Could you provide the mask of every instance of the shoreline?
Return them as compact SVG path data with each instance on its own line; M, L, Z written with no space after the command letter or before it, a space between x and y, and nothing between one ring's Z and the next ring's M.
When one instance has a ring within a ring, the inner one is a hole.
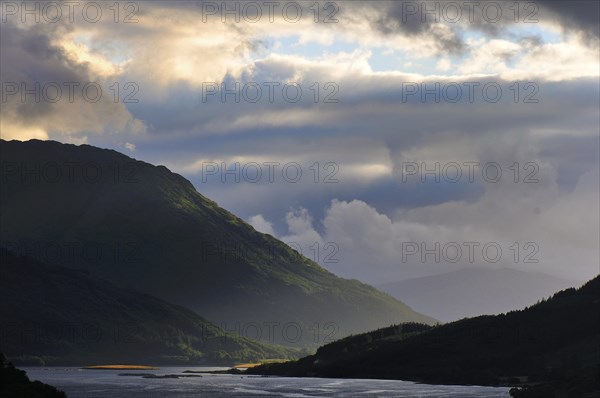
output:
M80 369L89 370L160 370L159 367L143 365L126 365L117 364L113 365L94 365L90 366L80 367Z

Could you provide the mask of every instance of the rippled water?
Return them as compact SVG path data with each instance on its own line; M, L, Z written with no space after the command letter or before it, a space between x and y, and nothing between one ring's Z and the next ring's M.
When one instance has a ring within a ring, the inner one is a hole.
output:
M216 368L187 368L169 367L154 371L83 370L75 368L31 368L24 368L31 379L38 380L55 386L66 392L69 398L142 398L217 397L370 397L433 398L509 398L508 388L499 388L464 386L443 386L416 384L411 382L382 380L298 378L288 378L230 375L215 375L205 374L200 378L160 379L147 379L129 376L119 376L120 373L178 374L186 370L207 370Z

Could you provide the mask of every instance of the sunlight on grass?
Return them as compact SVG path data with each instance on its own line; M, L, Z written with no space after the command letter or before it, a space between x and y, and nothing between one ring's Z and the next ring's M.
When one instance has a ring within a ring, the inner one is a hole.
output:
M138 365L96 365L92 366L88 366L82 368L84 369L99 370L158 370L158 367Z

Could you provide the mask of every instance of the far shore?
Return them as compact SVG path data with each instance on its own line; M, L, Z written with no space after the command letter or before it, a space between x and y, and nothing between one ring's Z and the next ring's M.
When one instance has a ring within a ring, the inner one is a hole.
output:
M94 365L92 366L88 366L82 367L82 369L91 370L159 370L160 368L152 366L138 365Z

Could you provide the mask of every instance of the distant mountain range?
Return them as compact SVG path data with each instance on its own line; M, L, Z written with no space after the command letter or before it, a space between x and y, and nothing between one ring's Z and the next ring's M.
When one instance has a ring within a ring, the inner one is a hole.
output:
M344 336L400 322L436 323L435 319L418 313L389 295L358 281L339 278L303 256L272 236L260 233L242 220L198 193L189 181L163 167L137 161L115 151L84 145L78 146L48 141L33 140L25 142L0 140L1 167L0 212L0 245L18 254L26 254L44 262L89 271L92 275L109 280L121 287L131 288L189 308L226 330L282 344L303 345L318 344Z
M465 268L461 270L430 276L411 279L379 285L378 288L390 294L418 311L428 314L441 321L447 322L483 314L498 314L523 308L537 301L550 296L559 290L579 285L579 282L571 281L540 273L527 272L514 269Z
M20 257L0 248L0 321L0 349L14 364L35 365L87 365L111 363L128 363L181 365L216 364L226 365L266 359L299 357L299 351L265 344L235 335L229 334L186 308L168 303L154 297L118 287L111 283L91 276L88 272L43 264L28 257Z
M560 292L549 299L522 310L494 316L480 316L433 327L415 324L398 325L343 339L318 348L317 353L294 362L264 365L251 369L246 373L307 377L373 378L410 380L436 384L527 385L523 390L513 390L512 395L519 398L600 397L600 283L600 275L578 289L571 288Z

